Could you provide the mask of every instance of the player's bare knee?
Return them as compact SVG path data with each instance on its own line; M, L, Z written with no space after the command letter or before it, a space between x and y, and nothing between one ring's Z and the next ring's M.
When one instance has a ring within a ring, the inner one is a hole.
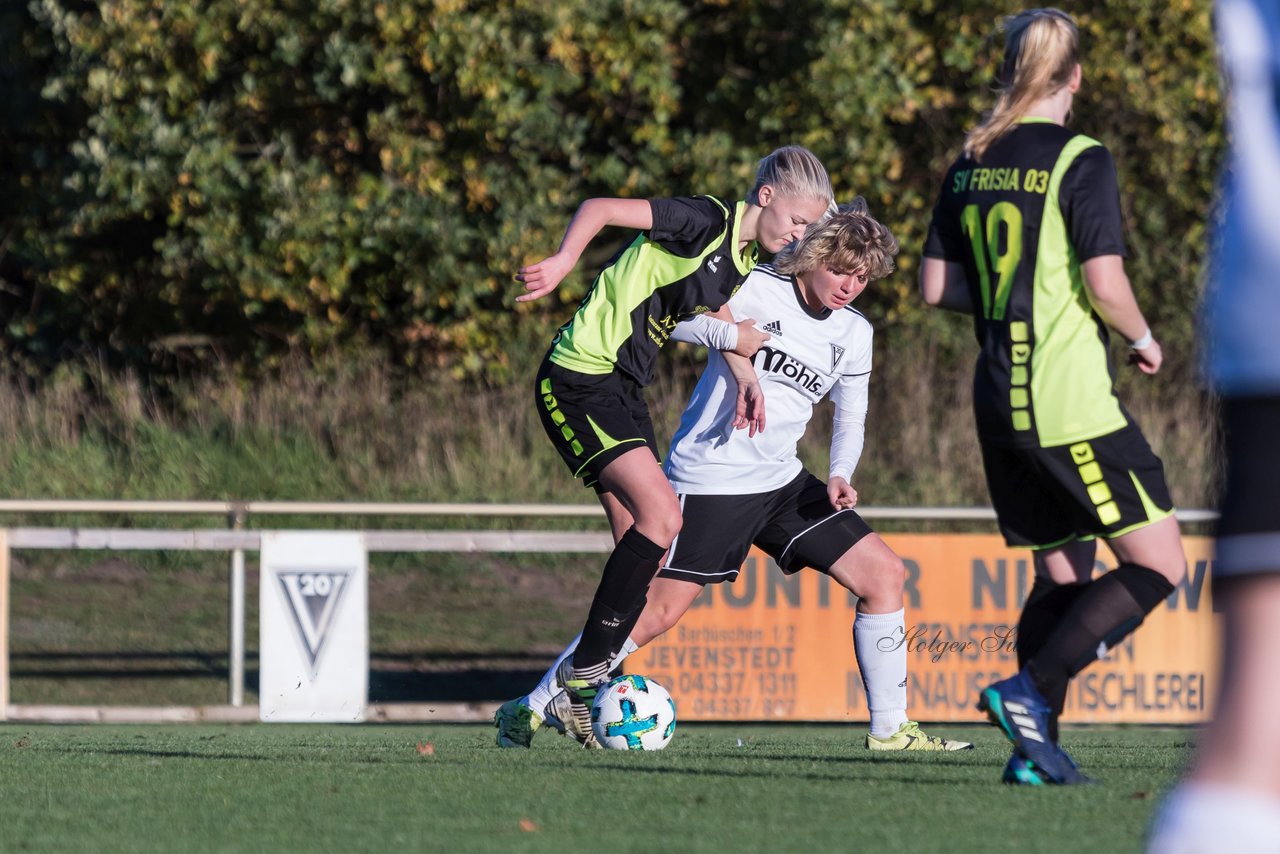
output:
M681 528L681 518L678 505L674 505L676 512L670 512L665 509L641 514L637 518L634 529L656 544L664 547L669 547L677 536Z
M877 573L883 580L886 588L901 593L905 586L906 568L902 559L893 553L889 558L884 561Z
M901 601L905 582L905 565L896 555L889 559L879 561L873 572L869 574L867 585L868 591L864 596L869 602L874 601L886 609L896 610L895 605Z
M680 532L682 525L682 519L678 505L674 505L656 517L653 521L655 532L662 537L661 544L669 546Z

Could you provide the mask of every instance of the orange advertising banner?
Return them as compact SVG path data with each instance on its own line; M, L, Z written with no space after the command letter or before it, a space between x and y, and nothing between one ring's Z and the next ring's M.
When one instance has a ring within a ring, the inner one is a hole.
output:
M867 721L866 696L853 652L852 631L856 599L826 575L810 570L785 577L768 556L753 549L735 583L708 585L676 627L626 659L625 671L655 678L671 691L682 720L746 720ZM1034 578L1030 551L1009 548L995 535L887 535L883 538L906 563L905 633L884 642L904 644L908 651L908 716L920 721L975 721L981 717L974 709L981 688L1017 671L1015 623ZM1216 693L1219 640L1211 596L1212 540L1192 537L1185 539L1189 576L1137 631L1071 682L1064 722L1186 724L1207 720ZM1104 545L1098 550L1097 574L1115 565Z

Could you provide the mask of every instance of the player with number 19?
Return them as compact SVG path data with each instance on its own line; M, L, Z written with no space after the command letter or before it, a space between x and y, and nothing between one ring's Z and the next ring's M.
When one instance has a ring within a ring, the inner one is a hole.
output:
M972 315L979 349L972 396L991 499L1007 544L1034 549L1036 580L1018 625L1019 674L984 689L980 705L1016 745L1005 780L1029 784L1086 782L1057 742L1057 722L1071 677L1134 630L1185 575L1185 558L1163 467L1116 394L1108 345L1110 328L1130 342L1130 362L1149 375L1160 369L1163 354L1137 304L1124 268L1125 245L1117 177L1111 155L1101 143L1064 126L1082 81L1077 28L1070 16L1056 9L1032 9L1009 18L995 110L965 140L964 151L945 175L925 245L919 286L927 303ZM1121 562L1116 569L1092 581L1097 536L1105 538Z

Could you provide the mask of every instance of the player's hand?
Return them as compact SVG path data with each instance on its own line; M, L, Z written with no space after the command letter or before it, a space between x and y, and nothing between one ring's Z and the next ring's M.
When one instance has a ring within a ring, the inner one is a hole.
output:
M833 508L837 510L850 509L857 505L858 493L843 477L833 477L828 481L827 488L829 500Z
M755 327L753 319L745 319L737 323L737 345L732 351L748 359L753 357L765 341L769 340L771 336Z
M765 402L762 389L758 381L745 382L739 379L738 391L735 414L733 425L735 429L748 428L750 438L765 429Z
M518 303L537 299L553 291L573 267L576 259L565 257L558 253L543 260L522 268L515 274L515 279L524 284L526 292L515 299Z
M1158 341L1153 339L1149 345L1140 350L1131 350L1128 359L1129 364L1134 365L1145 374L1152 375L1158 372L1162 364L1163 358L1162 349Z

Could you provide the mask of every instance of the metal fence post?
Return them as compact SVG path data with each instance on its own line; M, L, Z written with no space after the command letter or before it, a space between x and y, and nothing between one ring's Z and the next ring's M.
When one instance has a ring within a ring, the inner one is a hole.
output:
M245 558L243 549L237 548L231 551L229 589L229 684L228 688L229 704L233 707L242 707L244 702L245 666ZM236 506L231 511L228 518L228 525L233 530L240 530L244 528L245 514L242 507Z
M7 530L0 528L0 722L8 719L9 692L10 684L9 626L9 613L10 577L9 573L10 555Z

